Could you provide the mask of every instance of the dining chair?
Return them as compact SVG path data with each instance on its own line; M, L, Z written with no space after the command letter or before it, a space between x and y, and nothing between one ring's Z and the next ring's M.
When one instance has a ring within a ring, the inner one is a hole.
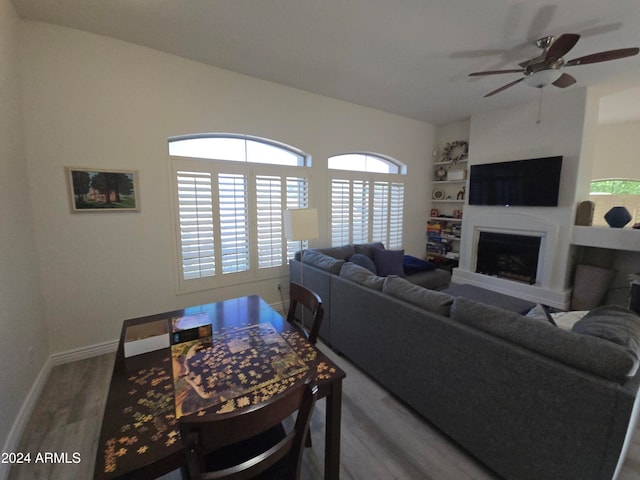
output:
M213 479L237 480L256 479L279 479L294 480L299 479L304 440L308 434L310 420L317 396L317 386L308 380L303 385L249 408L222 414L189 415L179 418L180 433L186 448L186 477L192 480ZM295 423L289 432L285 431L282 422L298 410Z
M298 327L311 343L315 345L324 314L324 310L321 298L313 291L295 282L290 282L289 298L290 300L287 321ZM311 326L307 327L304 322L306 321L305 311L310 314L311 322ZM299 304L301 307L301 314L299 319L297 313Z

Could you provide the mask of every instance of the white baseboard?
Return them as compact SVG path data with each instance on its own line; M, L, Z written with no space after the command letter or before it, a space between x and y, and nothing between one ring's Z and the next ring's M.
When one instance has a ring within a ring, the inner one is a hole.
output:
M54 366L60 365L86 359L105 354L115 352L118 346L119 340L115 340L92 345L50 355L53 367Z
M82 360L116 351L118 344L118 340L92 345L50 355L41 369L25 399L17 415L3 447L2 452L16 452L17 450L25 428L53 367L67 363ZM7 480L11 465L0 463L0 480Z
M49 376L51 370L53 366L50 356L44 364L27 395L10 430L2 450L2 452L17 452L20 441L26 425L37 402ZM0 480L7 480L11 464L0 463Z

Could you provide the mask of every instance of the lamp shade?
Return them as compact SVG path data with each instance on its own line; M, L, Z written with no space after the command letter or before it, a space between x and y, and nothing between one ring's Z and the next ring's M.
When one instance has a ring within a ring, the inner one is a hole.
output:
M302 209L287 209L284 213L284 228L285 236L288 240L297 241L316 239L319 235L318 218L317 209L313 208L306 208Z

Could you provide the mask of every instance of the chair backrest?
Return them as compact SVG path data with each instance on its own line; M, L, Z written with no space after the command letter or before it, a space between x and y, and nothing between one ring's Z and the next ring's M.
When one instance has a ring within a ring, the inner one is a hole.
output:
M305 440L309 431L310 420L317 396L317 386L308 380L296 388L249 408L227 413L183 416L179 420L179 424L182 440L186 447L187 469L190 479L251 479L281 461L286 464L285 478L292 480L299 479L301 462ZM298 409L295 426L275 444L261 445L257 452L252 447L252 457L242 459L241 463L229 466L217 471L207 471L205 458L209 455L215 456L217 450L221 449L225 456L236 458L232 449L234 444L251 440L276 427Z
M324 314L324 310L321 298L316 293L297 283L291 281L289 295L290 301L287 320L291 323L302 328L302 330L312 344L316 343L319 331ZM310 318L297 318L296 314L299 304L310 313ZM310 320L311 326L307 328L304 324L305 320Z

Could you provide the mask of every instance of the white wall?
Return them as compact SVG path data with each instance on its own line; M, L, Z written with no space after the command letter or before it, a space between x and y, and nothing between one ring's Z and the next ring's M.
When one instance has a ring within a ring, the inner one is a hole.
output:
M547 304L558 304L567 301L570 267L572 262L570 240L576 202L588 185L588 177L591 171L591 148L583 137L583 131L591 132L597 118L597 102L592 100L586 88L576 88L544 97L541 123L536 123L538 105L537 101L471 117L469 165L547 156L560 155L564 156L561 178L561 186L558 207L493 207L465 205L460 270L473 271L472 259L473 239L472 231L475 220L480 216L493 215L498 218L507 214L514 220L519 216L524 223L548 223L552 226L554 243L547 251L551 257L546 259L545 269ZM512 285L521 296L526 296L526 289L515 282L503 281L504 285ZM546 292L535 292L542 295Z
M34 228L32 218L20 104L20 97L18 45L20 22L9 0L0 0L0 155L0 332L0 416L0 445L5 445L12 425L49 353L47 327L44 322L37 259L35 252ZM0 464L0 478L4 467Z
M592 179L613 178L623 178L640 179L640 162L638 158L638 152L640 152L640 121L601 125L597 127L596 135L594 161Z
M175 259L166 139L175 135L204 132L236 132L271 138L300 148L313 156L312 205L318 208L325 228L328 222L326 158L339 153L364 150L392 156L408 165L405 218L405 246L409 254L423 255L425 221L428 204L431 155L435 128L431 125L247 77L127 43L53 25L27 22L23 26L22 48L25 128L31 192L42 273L44 298L53 352L57 352L116 339L124 319L250 293L260 294L270 303L280 302L275 279L178 297L174 280ZM142 213L70 214L64 175L64 166L138 169ZM323 229L324 237L312 243L312 247L328 245L328 228Z

